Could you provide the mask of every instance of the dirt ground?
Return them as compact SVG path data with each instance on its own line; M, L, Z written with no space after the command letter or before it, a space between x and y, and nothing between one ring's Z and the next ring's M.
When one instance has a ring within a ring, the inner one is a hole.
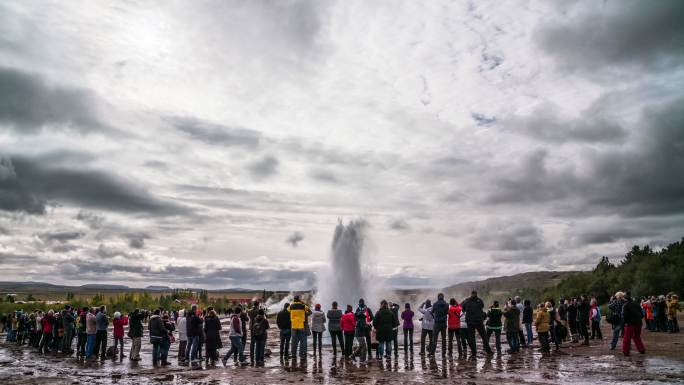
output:
M268 345L275 356L267 359L264 367L223 367L220 362L214 367L205 365L196 369L177 365L175 358L170 367L154 369L151 363L151 345L143 339L142 361L134 363L125 358L121 361L113 359L102 362L80 362L74 358L50 355L40 357L32 348L0 343L0 383L17 384L195 384L273 384L277 383L306 384L476 384L661 384L684 383L684 333L675 334L642 332L648 354L641 355L634 351L630 357L624 357L620 350L609 351L610 328L603 322L604 340L591 340L591 346L583 347L568 343L563 344L561 353L542 356L538 351L536 340L534 349L523 349L519 354L490 357L480 356L475 360L463 360L442 358L438 348L437 359L425 359L418 355L418 345L414 357L405 357L401 350L399 357L388 362L372 360L366 368L340 359L334 360L330 347L324 347L323 359L316 359L310 353L308 360L296 364L278 359L278 345L277 330L270 330ZM169 356L176 358L178 344L174 343ZM220 353L227 351L228 338L224 336L224 347Z

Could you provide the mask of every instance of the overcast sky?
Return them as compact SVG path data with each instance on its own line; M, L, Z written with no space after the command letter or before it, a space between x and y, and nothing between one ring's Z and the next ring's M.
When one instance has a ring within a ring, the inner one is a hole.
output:
M436 286L527 271L590 269L602 254L618 260L632 244L667 245L684 235L684 1L316 1L2 1L0 9L0 280L183 286L306 289L315 283L315 272L326 264L336 221L363 218L369 223L367 250L371 269L391 286Z

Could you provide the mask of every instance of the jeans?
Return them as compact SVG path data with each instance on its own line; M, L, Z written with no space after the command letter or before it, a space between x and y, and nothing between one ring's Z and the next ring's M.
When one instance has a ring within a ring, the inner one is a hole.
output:
M67 329L64 331L64 335L62 340L62 344L60 348L60 350L64 353L70 353L71 351L72 342L73 338L73 329Z
M525 340L525 335L522 329L519 329L518 332L518 340L520 345L525 346L527 345L526 338Z
M359 351L360 361L362 362L366 362L367 358L368 349L367 348L366 341L366 337L364 336L357 336L356 338L357 342L359 345Z
M298 352L301 359L306 359L307 345L307 337L305 329L291 329L292 335L291 353L294 357ZM299 350L296 349L299 347Z
M335 355L337 354L337 343L336 338L339 342L340 348L340 352L343 353L344 351L344 343L342 331L338 331L331 331L329 332L331 337L334 356Z
M87 335L85 332L79 331L78 335L77 344L77 356L85 356L86 350Z
M527 344L529 345L532 345L533 341L533 337L532 324L530 323L526 323L524 324L525 328L527 340Z
M679 332L679 328L678 321L676 318L671 318L673 319L668 319L667 324L667 331L671 333L677 333Z
M595 320L591 320L591 338L594 339L594 338L603 339L602 333L600 327L600 321Z
M158 365L161 357L161 342L156 342L151 344L153 345L152 352L152 357L153 365L156 366Z
M139 360L140 358L141 341L142 337L132 337L132 341L130 355L130 359L133 360ZM183 351L183 354L185 354L185 351Z
M468 341L473 357L476 353L476 343L475 332L477 331L481 338L484 349L488 354L493 353L488 343L487 336L483 322L476 323L472 322L468 322Z
M52 334L50 333L43 333L41 341L39 347L39 352L44 353L49 352L49 346L52 338Z
M85 357L89 358L95 353L94 349L95 345L96 335L94 334L87 334L86 350Z
M107 344L107 331L105 330L97 330L96 334L94 354L98 354L98 352L100 352L100 356L103 360L106 356Z
M117 348L120 350L120 358L122 358L124 354L124 338L122 337L114 337L114 349L116 352Z
M255 345L256 362L263 362L264 360L265 352L266 340L266 336L263 336L263 337L255 339Z
M351 357L353 348L354 333L353 331L351 332L344 332L344 340L345 338L344 347L344 356L347 357Z
M404 333L404 350L405 354L407 354L410 347L410 352L413 353L413 333L414 329L412 328L405 328L403 329Z
M290 347L291 331L290 329L281 329L280 332L280 354L281 358L284 354L285 357L289 357L290 353L289 348Z
M487 329L487 345L489 345L490 338L492 334L495 334L495 344L496 350L499 354L501 351L501 329Z
M629 325L624 325L624 334L622 348L623 352L625 355L629 354L631 346L631 340L633 339L637 349L641 353L645 353L645 348L641 339L641 326Z
M515 331L507 332L506 334L508 345L509 343L510 352L518 352L520 349L519 331L517 330Z
M179 342L178 353L178 357L177 357L179 361L184 361L185 359L185 354L187 347L187 340L182 340L180 341Z
M169 349L170 349L170 339L168 338L164 338L160 344L159 358L163 364L164 363L167 362Z
M441 354L446 356L446 339L447 327L446 323L437 323L437 321L434 325L434 338L431 344L430 352L434 355L436 353L437 343L441 334L441 340L442 344L441 349Z
M459 356L463 355L463 350L460 341L460 329L449 329L448 332L448 349L449 355L453 355L453 345L454 339L455 339Z
M257 341L253 334L250 333L250 361L254 361L256 356L255 352Z
M433 339L433 330L423 329L421 329L420 346L420 353L421 355L425 353L425 343L426 337L429 337L429 341L427 347L429 352Z
M621 332L622 330L622 325L614 325L613 324L612 329L611 349L615 349Z
M538 332L538 336L541 346L541 351L544 352L550 352L549 337L549 332Z
M231 349L228 351L224 357L224 361L227 361L232 355L237 363L238 357L240 362L244 362L245 360L242 343L242 336L230 336L231 345Z
M322 332L317 332L313 331L312 333L313 337L313 351L315 355L317 350L320 353L322 349Z
M398 355L398 329L394 329L393 331L392 338L393 349L395 357L399 356Z
M199 343L199 336L194 336L190 337L189 335L188 340L188 344L186 354L186 360L192 361L196 361L198 359Z
M379 341L378 344L378 353L381 358L385 352L387 356L385 357L390 358L392 350L392 343L391 339L386 341Z
M587 328L587 323L581 320L578 324L579 332L580 336L584 339L584 343L588 345L589 343L589 334Z
M469 335L468 328L466 327L461 327L459 330L459 338L462 349L464 355L467 354L468 347Z

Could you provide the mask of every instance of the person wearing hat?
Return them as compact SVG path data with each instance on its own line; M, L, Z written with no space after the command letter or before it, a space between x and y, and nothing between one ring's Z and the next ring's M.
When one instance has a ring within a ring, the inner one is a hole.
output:
M120 350L119 359L125 358L124 351L124 326L128 325L128 317L123 315L118 311L114 313L113 326L114 350L116 351L118 347L119 352Z

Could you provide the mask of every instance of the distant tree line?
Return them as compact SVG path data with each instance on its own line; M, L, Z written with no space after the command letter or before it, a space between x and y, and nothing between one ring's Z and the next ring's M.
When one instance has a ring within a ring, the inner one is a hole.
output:
M543 299L553 298L557 299L562 296L566 298L584 295L595 296L600 304L606 303L616 291L630 291L633 296L638 297L665 294L673 291L681 295L684 291L684 237L682 240L671 244L659 251L655 251L648 245L642 247L634 245L622 260L615 264L606 257L602 257L596 266L592 271L580 272L569 276L560 281L556 286L548 288L542 292Z

